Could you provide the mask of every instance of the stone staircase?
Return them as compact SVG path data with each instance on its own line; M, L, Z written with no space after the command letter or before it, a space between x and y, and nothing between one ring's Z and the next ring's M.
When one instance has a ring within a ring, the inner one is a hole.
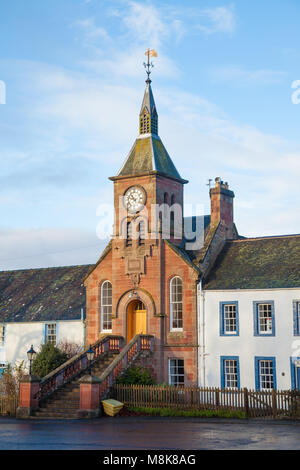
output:
M100 402L109 395L111 389L117 378L121 374L137 360L146 351L153 353L154 341L153 336L149 335L138 334L124 347L124 337L109 335L100 339L90 346L89 350L85 350L69 360L40 380L35 377L29 376L30 380L24 380L20 385L19 405L16 416L20 418L45 419L75 419L86 417L96 412L94 416L98 415ZM94 394L89 396L88 400L93 396L92 402L86 401L88 390L83 387L81 401L80 400L80 386L90 382L81 383L82 377L91 375L100 379L95 382L99 401ZM88 353L92 347L94 358L89 362ZM85 405L92 409L85 410Z
M79 410L80 394L80 384L79 382L80 378L87 374L86 369L73 380L62 387L56 390L47 398L40 403L39 409L35 411L33 418L46 419L77 419L77 411ZM100 378L101 375L107 368L118 354L110 352L103 357L100 357L96 363L95 362L91 368L92 375Z

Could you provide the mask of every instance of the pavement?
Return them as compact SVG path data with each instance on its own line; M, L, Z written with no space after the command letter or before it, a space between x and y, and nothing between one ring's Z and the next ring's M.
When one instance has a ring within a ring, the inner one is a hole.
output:
M17 420L13 418L0 418L0 450L123 450L268 450L300 450L300 422L289 421L235 420L225 420L193 418L132 417L107 417L93 420Z

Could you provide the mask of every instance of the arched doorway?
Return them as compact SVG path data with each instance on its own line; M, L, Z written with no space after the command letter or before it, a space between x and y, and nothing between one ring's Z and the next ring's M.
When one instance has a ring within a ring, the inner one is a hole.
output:
M134 300L127 306L127 343L137 334L147 334L147 313L146 308L144 304L141 300Z

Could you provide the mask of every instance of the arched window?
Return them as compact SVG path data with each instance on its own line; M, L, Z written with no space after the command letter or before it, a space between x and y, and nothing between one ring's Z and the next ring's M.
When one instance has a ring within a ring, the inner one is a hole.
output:
M170 330L182 330L183 326L183 301L182 303L183 296L182 281L178 276L171 278L170 285Z
M101 290L101 331L111 331L112 329L112 285L109 281L105 281L102 283Z
M132 246L132 224L131 222L127 222L126 229L126 246Z
M139 223L138 229L139 233L139 245L144 245L145 243L146 234L145 233L145 223L142 219Z
M169 201L168 193L165 192L164 195L164 209L163 214L164 212L164 217L166 217L168 215L169 211L168 205Z
M171 197L171 205L170 220L170 224L172 232L173 234L174 230L174 219L175 221L174 214L175 208L173 206L175 203L175 197L173 194Z

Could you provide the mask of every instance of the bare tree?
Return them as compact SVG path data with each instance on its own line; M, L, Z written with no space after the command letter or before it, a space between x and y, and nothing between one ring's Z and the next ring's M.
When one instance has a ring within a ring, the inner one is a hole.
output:
M67 354L68 359L69 359L78 354L83 350L83 346L81 344L74 342L68 340L64 338L58 343L57 347L63 352Z

